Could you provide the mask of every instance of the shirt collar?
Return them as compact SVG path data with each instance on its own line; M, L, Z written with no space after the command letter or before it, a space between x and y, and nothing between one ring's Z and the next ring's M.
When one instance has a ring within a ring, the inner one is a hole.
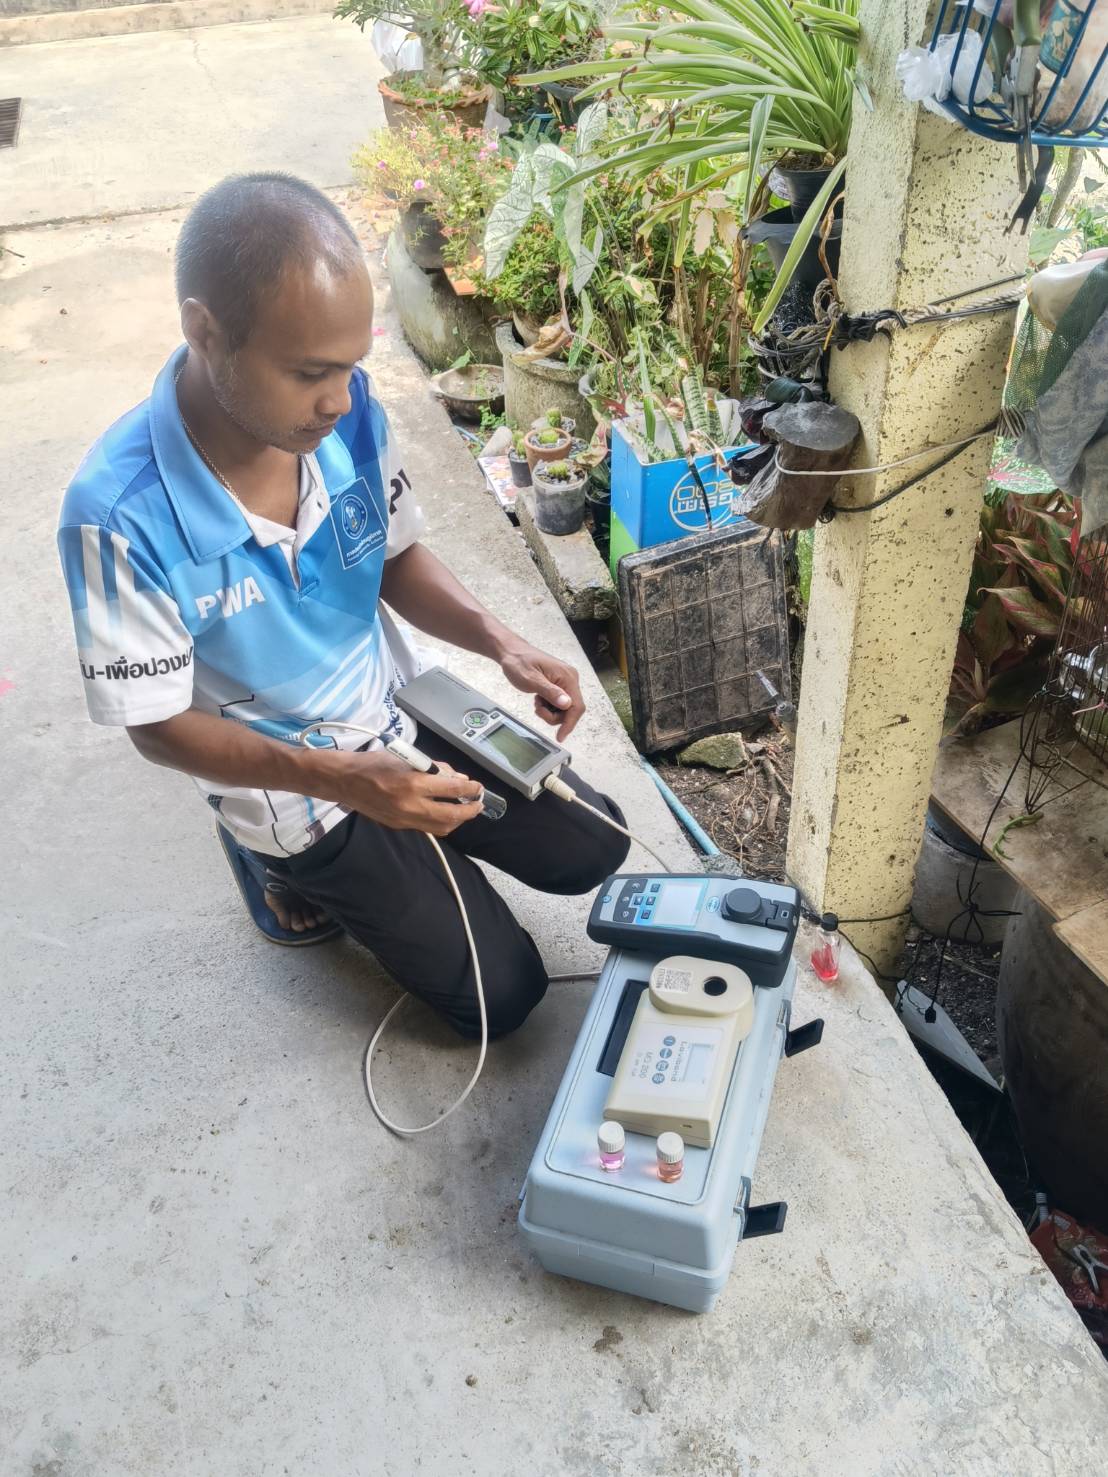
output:
M184 427L176 397L176 378L187 356L187 346L182 346L171 355L155 381L148 408L152 445L160 476L194 559L200 563L219 557L242 544L252 532L237 504L197 453Z

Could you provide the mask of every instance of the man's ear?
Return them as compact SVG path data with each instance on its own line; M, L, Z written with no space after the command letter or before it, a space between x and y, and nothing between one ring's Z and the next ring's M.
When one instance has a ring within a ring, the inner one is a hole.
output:
M206 305L194 298L187 298L181 305L181 325L184 337L189 346L205 361L226 353L225 336L221 327Z

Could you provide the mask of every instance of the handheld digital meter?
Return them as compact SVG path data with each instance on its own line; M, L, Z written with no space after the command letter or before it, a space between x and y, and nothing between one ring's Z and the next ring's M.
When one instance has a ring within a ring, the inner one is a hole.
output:
M630 1131L652 1135L675 1130L687 1144L708 1148L713 1145L738 1049L754 1025L754 992L748 975L735 965L699 960L686 955L662 959L652 970L648 988L640 997L603 1112Z
M542 792L543 782L571 761L568 751L512 716L505 714L490 700L441 667L432 667L398 690L394 700L405 713L459 749L503 784L533 800Z
M593 940L654 955L692 954L741 966L755 986L772 988L779 984L788 965L799 921L799 895L794 888L699 874L619 874L608 879L595 900L586 930Z

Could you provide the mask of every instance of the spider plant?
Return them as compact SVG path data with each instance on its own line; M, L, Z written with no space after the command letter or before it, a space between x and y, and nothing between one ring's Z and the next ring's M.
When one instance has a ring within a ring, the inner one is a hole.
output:
M754 110L762 98L771 100L762 149L766 158L800 155L813 167L834 165L845 153L850 126L859 26L856 0L830 0L817 4L802 0L672 0L659 20L639 19L607 26L605 36L624 53L529 76L529 83L589 79L588 93L598 93L615 86L621 95L645 108L645 122L608 158L582 172L583 176L615 165L645 174L657 168L684 169L703 160L716 162L717 170L704 181L711 189L742 167L749 147Z
M784 161L800 167L834 167L844 160L850 128L853 92L869 97L855 69L860 30L856 0L673 0L658 19L636 19L606 27L606 37L622 54L533 75L525 80L534 83L587 78L586 95L615 90L640 110L640 128L579 167L569 186L613 167L644 178L659 169L675 172L685 188L675 201L716 190L745 169L747 212L763 165ZM778 280L775 305L831 199L831 191L821 192L821 209L808 215L797 231L796 249Z

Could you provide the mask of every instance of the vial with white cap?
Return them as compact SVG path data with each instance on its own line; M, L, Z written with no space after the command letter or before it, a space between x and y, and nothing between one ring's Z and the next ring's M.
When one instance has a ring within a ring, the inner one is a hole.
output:
M680 1134L672 1131L667 1131L658 1136L656 1150L659 1177L663 1182L671 1183L680 1179L683 1173L684 1164L685 1144Z
M598 1143L601 1166L605 1171L614 1172L622 1168L625 1161L625 1131L620 1123L607 1119L601 1125L598 1131Z

